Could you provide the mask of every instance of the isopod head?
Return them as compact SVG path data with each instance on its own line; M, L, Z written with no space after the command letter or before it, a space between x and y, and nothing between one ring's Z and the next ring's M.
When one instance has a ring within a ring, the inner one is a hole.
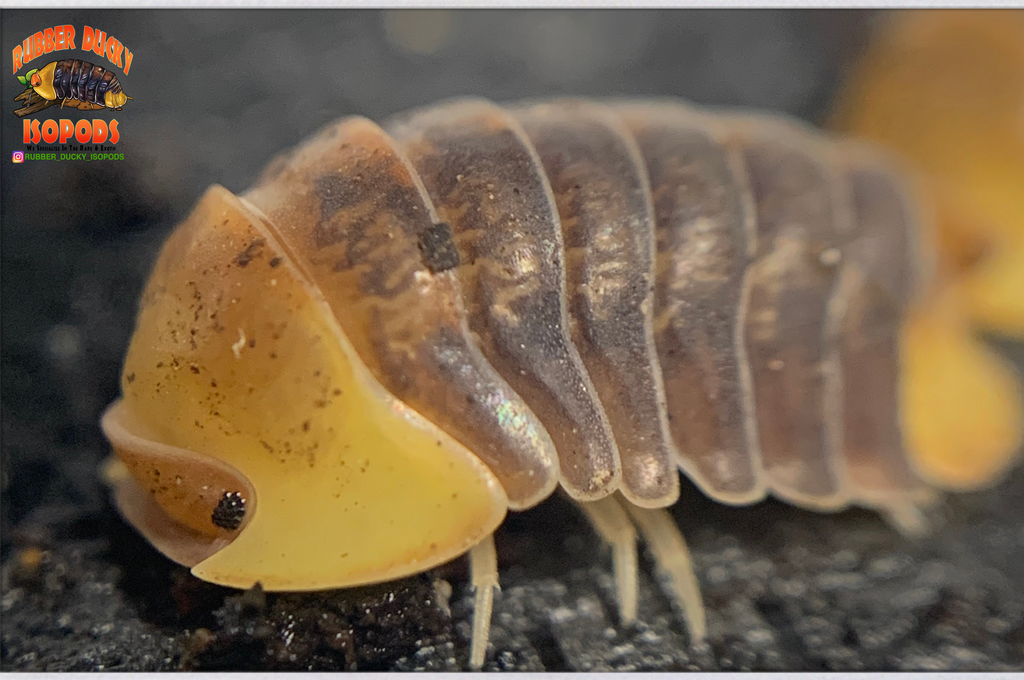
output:
M103 428L116 453L107 471L121 513L167 556L190 567L199 579L244 589L260 582L266 590L314 590L384 581L425 570L458 556L492 532L504 518L508 501L500 484L480 459L381 388L360 360L318 290L292 263L261 217L227 190L214 186L164 246L142 298L136 331L127 354L122 380L123 397L104 415Z
M25 76L19 78L22 82L32 88L38 95L47 100L51 101L56 99L56 94L53 82L53 77L57 62L52 62L39 69L34 69L26 73Z

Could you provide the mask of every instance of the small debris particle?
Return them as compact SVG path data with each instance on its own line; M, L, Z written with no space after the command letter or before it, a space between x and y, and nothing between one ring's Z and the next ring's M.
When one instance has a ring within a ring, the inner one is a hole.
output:
M19 566L25 570L36 570L42 564L45 554L43 550L35 546L30 546L18 552L17 556Z
M238 266L244 268L261 252L265 242L263 239L255 239L236 257L235 262Z
M240 360L241 356L241 350L245 347L246 343L246 337L243 330L240 328L238 329L239 335L239 339L236 343L232 344L231 348L236 360Z
M819 262L826 267L832 267L838 264L842 258L842 253L837 247L829 247L822 251L819 256Z

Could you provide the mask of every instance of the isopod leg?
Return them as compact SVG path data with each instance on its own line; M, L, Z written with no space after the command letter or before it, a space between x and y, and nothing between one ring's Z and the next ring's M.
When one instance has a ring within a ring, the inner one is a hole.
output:
M641 508L623 500L621 504L629 514L639 530L642 537L649 547L657 568L669 575L673 593L681 607L693 642L703 641L706 636L706 617L699 586L687 546L679 530L666 510Z
M494 589L499 588L496 553L492 534L472 548L469 554L472 586L475 590L475 601L471 644L470 665L473 670L479 670L484 663L489 636L493 604Z
M913 500L902 500L879 507L879 509L889 524L903 535L909 538L920 538L927 535L931 528L930 524L919 504ZM926 496L923 503L928 504L934 500Z
M617 501L610 497L596 501L579 503L581 508L595 530L613 549L613 560L621 623L626 624L632 623L636 619L638 600L638 570L636 540L636 534L628 515Z

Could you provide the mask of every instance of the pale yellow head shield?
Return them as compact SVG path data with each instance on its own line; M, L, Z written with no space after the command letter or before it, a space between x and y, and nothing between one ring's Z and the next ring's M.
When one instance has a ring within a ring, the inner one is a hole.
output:
M127 355L122 383L124 397L107 412L102 425L118 456L108 471L121 512L167 556L190 567L203 580L244 589L258 582L267 590L314 590L384 581L422 571L458 556L494 530L504 518L508 500L493 474L469 451L383 390L362 364L316 289L301 276L258 218L224 188L213 187L165 245L143 297L136 332Z

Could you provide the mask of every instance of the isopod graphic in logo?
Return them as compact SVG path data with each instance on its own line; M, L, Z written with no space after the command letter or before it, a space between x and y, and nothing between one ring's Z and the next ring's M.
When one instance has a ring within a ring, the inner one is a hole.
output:
M77 59L50 62L41 69L34 69L22 76L18 76L19 81L27 85L27 89L14 100L25 100L25 106L15 111L15 115L23 117L30 113L60 102L62 110L67 104L80 110L93 110L107 108L119 110L130 97L125 94L114 72Z
M115 69L121 69L122 75L129 74L135 55L117 39L101 30L84 25L81 34L81 51L87 53L86 58L69 57L50 61L42 66L29 69L19 76L19 71L38 58L65 50L76 50L76 29L70 25L61 25L38 31L12 49L14 75L25 88L14 99L21 104L13 113L23 120L23 142L26 146L19 162L47 160L123 160L123 154L117 153L116 145L120 139L119 121L115 118L50 118L41 120L30 116L55 106L62 113L101 113L119 111L133 98L126 94ZM105 59L108 64L100 65L88 52Z

